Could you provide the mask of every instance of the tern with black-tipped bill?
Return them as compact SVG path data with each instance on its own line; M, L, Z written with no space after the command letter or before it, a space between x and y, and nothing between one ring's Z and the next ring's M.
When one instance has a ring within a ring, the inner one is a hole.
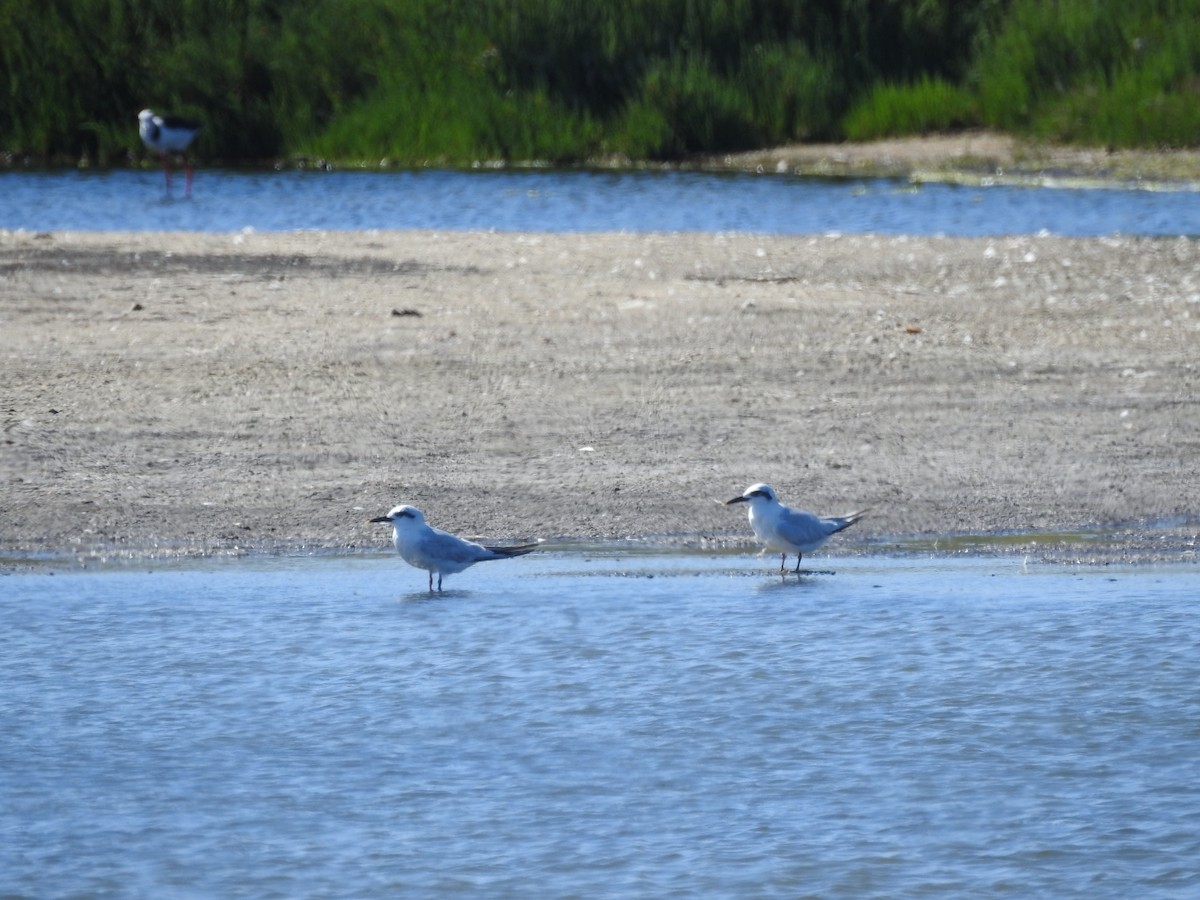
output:
M393 508L388 514L371 519L371 523L387 523L393 527L393 542L400 557L414 567L427 570L429 574L429 591L434 591L434 575L437 574L437 590L442 591L442 576L459 573L477 562L509 558L524 555L538 548L538 542L510 546L485 546L457 536L429 525L422 510L410 505L400 505Z
M781 552L781 573L786 573L786 557L789 552L797 555L795 574L800 574L800 563L804 553L815 551L833 535L857 523L867 511L863 510L843 516L821 517L807 511L786 506L780 502L774 489L767 484L759 483L750 486L739 496L727 501L725 505L744 503L748 504L748 518L752 529L766 550Z

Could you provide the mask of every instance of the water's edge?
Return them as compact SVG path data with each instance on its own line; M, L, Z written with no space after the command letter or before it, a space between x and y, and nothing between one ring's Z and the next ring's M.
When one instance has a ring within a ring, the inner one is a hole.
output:
M1198 522L1188 518L1067 529L1012 532L894 535L869 533L827 545L811 557L814 566L839 557L912 557L956 558L1021 557L1027 562L1063 565L1155 565L1200 563ZM0 549L0 575L56 570L128 569L148 566L166 568L224 561L283 559L291 557L320 558L363 558L393 555L386 544L361 546L301 545L282 542L271 545L210 547L161 544L155 546L81 547L50 550ZM759 552L759 544L742 534L680 533L609 538L562 536L542 539L541 551L562 555L643 557L736 556Z

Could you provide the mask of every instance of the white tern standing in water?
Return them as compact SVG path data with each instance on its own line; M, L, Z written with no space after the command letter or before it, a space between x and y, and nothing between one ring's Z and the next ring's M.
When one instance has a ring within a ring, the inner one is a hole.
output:
M789 552L797 554L798 559L794 573L800 573L800 562L804 553L813 551L823 545L830 536L847 528L859 521L867 510L863 510L840 517L820 517L812 513L781 504L774 489L767 484L759 483L749 487L739 496L727 501L725 505L748 503L748 520L755 534L767 550L781 552L781 573L785 572L786 557Z
M442 591L442 576L461 572L476 562L514 557L529 553L538 547L537 542L513 546L483 546L430 526L421 510L409 505L400 505L393 508L388 514L371 519L371 523L389 523L393 529L393 541L399 556L412 566L429 571L429 590L434 591L433 578L437 573L437 590Z

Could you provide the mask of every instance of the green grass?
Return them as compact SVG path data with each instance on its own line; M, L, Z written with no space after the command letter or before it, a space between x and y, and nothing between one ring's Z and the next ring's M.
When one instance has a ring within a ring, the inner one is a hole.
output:
M1187 147L1200 143L1200 5L1196 0L1160 0L1156 2L1121 2L1117 0L1061 0L1053 5L1034 0L1017 0L1002 28L981 54L974 70L983 123L998 128L1052 140L1129 147Z
M872 90L866 98L853 106L842 122L846 138L853 141L862 141L886 137L948 131L980 124L976 101L968 91L940 79L925 77L912 86L881 85Z
M813 140L858 140L979 125L1051 139L1126 147L1193 146L1200 136L1200 0L962 0L958 2L882 3L872 0L640 0L632 4L572 0L57 0L45 3L0 0L0 150L46 162L116 164L146 157L136 132L136 113L144 107L198 117L206 123L195 154L211 162L263 161L303 154L347 161L466 165L481 160L576 162L603 156L667 159Z

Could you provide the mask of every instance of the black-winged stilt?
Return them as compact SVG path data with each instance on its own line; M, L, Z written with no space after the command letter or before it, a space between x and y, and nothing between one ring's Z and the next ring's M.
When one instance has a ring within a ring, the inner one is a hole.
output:
M185 196L190 196L193 177L193 168L185 152L202 127L200 123L182 118L156 115L152 110L146 109L139 113L139 134L146 147L160 154L163 164L166 189L169 193L171 179L169 161L169 154L178 153L183 157L186 175Z

